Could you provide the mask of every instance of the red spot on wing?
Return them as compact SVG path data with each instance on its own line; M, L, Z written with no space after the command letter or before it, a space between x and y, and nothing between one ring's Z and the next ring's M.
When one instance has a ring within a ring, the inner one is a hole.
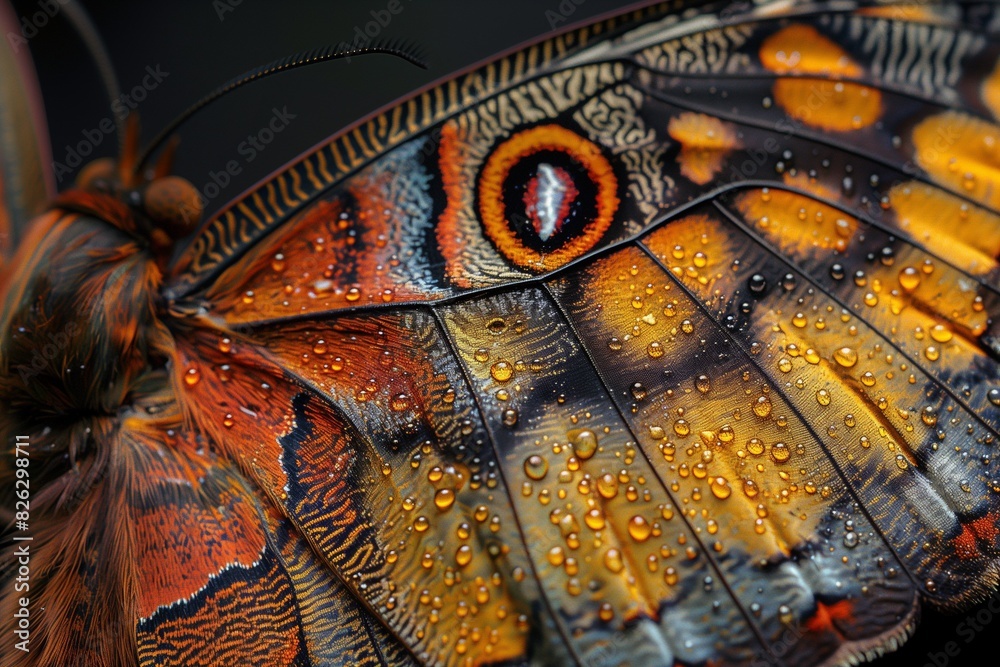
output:
M841 600L830 605L816 601L817 609L813 616L806 621L806 627L813 632L821 632L830 631L841 634L837 627L836 622L841 621L849 623L853 622L853 604L847 600Z
M979 559L982 555L979 545L980 541L995 545L1000 531L997 526L998 518L995 512L990 512L977 519L962 523L962 531L952 542L956 554L963 560Z

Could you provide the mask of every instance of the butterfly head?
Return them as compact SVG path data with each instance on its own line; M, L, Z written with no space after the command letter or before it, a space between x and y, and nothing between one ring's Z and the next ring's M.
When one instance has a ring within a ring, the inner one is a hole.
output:
M109 197L127 206L130 210L137 230L148 242L158 256L167 256L176 242L194 231L201 219L203 211L203 202L196 188L186 179L170 174L177 143L170 143L155 166L147 171L140 172L135 168L138 161L138 123L133 121L128 124L120 159L100 158L90 163L81 170L76 181L76 189L91 196Z

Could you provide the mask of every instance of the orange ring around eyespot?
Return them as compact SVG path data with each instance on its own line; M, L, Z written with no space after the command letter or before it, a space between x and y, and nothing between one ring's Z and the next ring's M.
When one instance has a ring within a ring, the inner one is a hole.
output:
M574 259L593 247L609 227L618 207L617 180L612 167L597 145L572 131L557 125L546 125L532 128L516 134L495 149L486 162L479 177L479 208L486 234L506 258L523 268L538 272L552 270ZM544 254L525 246L513 233L507 223L503 198L503 184L510 171L521 159L543 150L559 151L568 155L586 169L586 173L597 188L596 205L598 215L582 231L557 250Z

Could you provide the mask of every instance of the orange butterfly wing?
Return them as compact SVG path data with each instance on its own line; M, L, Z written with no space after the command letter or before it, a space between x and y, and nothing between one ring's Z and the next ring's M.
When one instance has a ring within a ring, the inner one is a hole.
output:
M761 8L679 18L664 7L566 34L424 93L336 138L241 199L206 225L165 281L169 309L148 326L150 356L170 359L164 370L135 376L127 410L93 438L112 453L73 506L55 507L43 561L66 574L54 617L113 634L116 622L135 627L134 660L141 664L521 664L844 664L894 648L911 633L921 601L956 609L995 589L1000 480L993 459L1000 399L992 315L997 311L997 89L996 8L984 5L807 8L781 17ZM92 646L64 639L61 655L103 665Z

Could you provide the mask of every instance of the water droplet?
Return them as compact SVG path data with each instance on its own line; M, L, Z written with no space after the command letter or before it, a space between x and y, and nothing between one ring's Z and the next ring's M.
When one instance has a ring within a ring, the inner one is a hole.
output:
M650 357L655 359L663 356L665 351L663 345L657 341L652 341L647 347L647 352Z
M611 573L620 573L624 568L624 563L620 551L615 548L610 548L605 552L604 559L605 566Z
M679 419L674 422L673 429L678 436L685 437L690 434L690 427L687 421L683 419Z
M638 542L643 542L647 540L651 534L652 529L649 523L641 516L635 515L630 520L628 524L628 531L631 537Z
M771 414L772 406L770 399L766 396L759 396L753 404L753 412L759 417L766 418Z
M565 554L563 549L558 546L554 546L548 551L547 558L548 561L552 566L557 567L561 566L565 561Z
M414 529L418 532L424 532L429 529L430 525L429 521L426 517L421 515L416 518L413 525Z
M817 391L816 396L817 401L820 405L825 406L829 405L831 401L831 397L829 393L826 389L821 389Z
M784 442L777 442L771 448L770 453L772 458L775 462L782 463L788 460L791 454L790 448Z
M762 455L765 450L764 443L760 439L756 438L751 438L747 443L746 447L748 452L753 455L757 456Z
M519 417L517 410L512 408L509 408L502 411L502 423L508 427L513 427L517 425Z
M842 347L834 351L834 359L837 364L845 368L850 368L856 365L858 359L858 355L856 351L849 347Z
M411 404L410 397L406 394L401 393L393 396L390 402L391 409L395 412L401 412L407 410Z
M471 562L473 555L472 548L468 545L461 545L456 552L455 558L456 564L460 567L464 567Z
M704 394L708 393L711 389L711 382L710 378L706 375L702 374L697 377L695 382L696 388L700 393Z
M908 292L911 292L915 290L919 287L921 280L921 274L916 268L908 266L899 271L898 280L902 288Z
M646 388L642 383L637 382L632 385L630 390L633 397L636 401L641 401L646 398L648 392Z
M445 489L439 489L435 494L434 501L435 505L439 510L444 511L450 508L454 504L456 496L455 492L451 489L443 488Z
M184 382L189 386L193 386L199 383L201 378L200 371L196 366L192 366L187 369L184 375Z
M928 426L932 426L936 425L938 420L937 409L933 406L926 406L921 412L921 418L924 424Z
M994 406L1000 406L1000 389L995 388L988 391L987 397L988 399Z
M748 287L751 292L756 295L760 295L766 290L767 282L764 276L760 274L753 274L748 281Z
M507 326L506 322L501 318L493 318L487 325L487 331L493 335L500 335L506 330Z
M925 347L924 354L927 359L932 362L938 360L940 356L940 349L932 345Z
M946 343L951 341L953 337L953 334L949 328L941 324L937 324L930 328L930 332L931 338L938 343Z
M527 476L531 479L537 481L543 479L546 475L548 471L548 463L544 457L537 455L532 455L525 459L524 464L524 469Z
M584 516L584 523L591 529L595 531L601 530L606 526L606 521L603 513L600 509L595 507L587 511Z
M618 482L615 476L609 473L605 473L598 478L597 483L597 488L598 492L603 498L608 499L614 498L617 494L618 490Z
M860 379L863 385L867 387L873 387L876 383L876 379L874 375L870 371L866 371L861 377Z
M508 361L501 360L494 363L490 368L490 373L494 380L498 382L508 382L513 376L514 372L514 368Z
M573 450L576 456L584 461L594 456L598 448L598 437L593 431L587 430L583 430L574 434L570 441L573 443Z
M717 498L721 500L727 499L731 494L731 488L729 485L727 480L723 477L715 477L710 480L710 487L713 494Z

